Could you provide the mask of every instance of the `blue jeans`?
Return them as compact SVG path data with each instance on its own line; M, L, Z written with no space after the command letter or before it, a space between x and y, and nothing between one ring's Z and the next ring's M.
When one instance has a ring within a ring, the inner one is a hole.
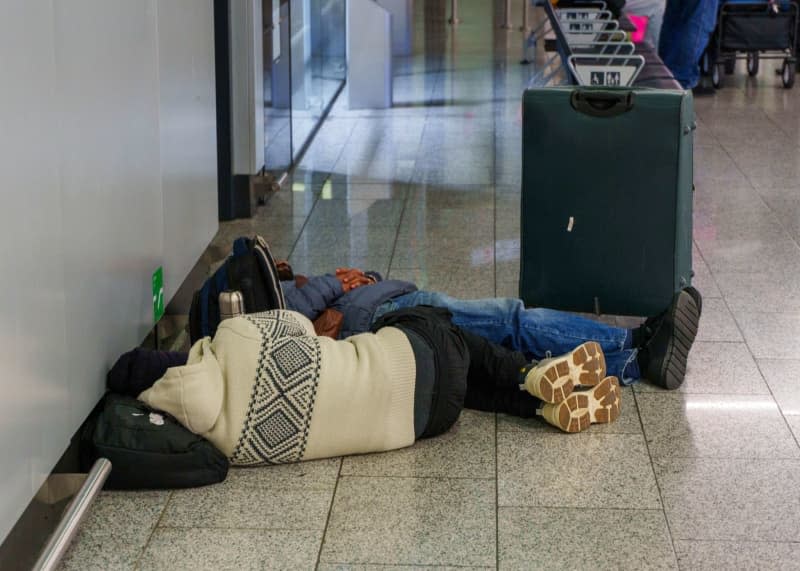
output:
M517 299L501 299L461 300L437 292L417 291L394 298L380 305L373 317L373 321L385 313L403 308L424 305L447 308L453 314L453 323L464 329L505 347L525 353L528 358L542 360L549 353L556 355L568 352L584 342L595 341L599 343L605 354L608 375L617 376L623 384L631 384L639 379L640 374L636 356L637 350L631 347L631 330L611 326L565 312L539 308L526 309L522 301Z
M664 13L659 45L659 55L679 83L686 89L694 88L698 83L700 78L699 61L716 26L718 7L718 0L667 0Z

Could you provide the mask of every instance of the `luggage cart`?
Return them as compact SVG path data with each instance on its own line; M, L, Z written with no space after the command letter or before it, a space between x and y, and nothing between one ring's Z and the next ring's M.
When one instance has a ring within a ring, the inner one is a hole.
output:
M798 27L798 3L794 0L743 1L735 0L728 0L723 2L719 9L716 29L701 60L701 71L706 75L710 75L714 88L721 88L721 68L727 75L734 72L736 59L746 59L748 75L753 76L758 74L760 60L775 59L783 61L781 68L777 71L781 76L784 88L791 88L795 82L797 63L796 51Z

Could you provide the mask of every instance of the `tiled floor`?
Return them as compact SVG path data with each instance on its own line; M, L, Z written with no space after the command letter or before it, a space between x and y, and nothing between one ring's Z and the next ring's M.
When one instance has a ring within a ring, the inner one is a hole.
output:
M696 282L705 295L704 314L684 387L671 394L644 384L624 391L623 416L616 424L568 436L536 422L467 411L449 434L397 452L271 468L233 470L225 484L203 489L170 492L102 494L65 564L68 569L406 569L410 568L595 569L800 569L800 351L800 161L800 89L784 91L768 64L755 83L739 71L716 96L696 100L699 125L696 150L695 253ZM444 24L444 1L417 2L416 56L397 61L394 110L349 111L339 102L287 188L274 196L253 220L224 224L216 243L225 244L238 234L259 231L300 271L317 273L342 264L369 268L463 297L515 295L519 256L520 130L519 97L531 70L518 65L521 33L501 31L490 1L461 1L464 23L455 34Z

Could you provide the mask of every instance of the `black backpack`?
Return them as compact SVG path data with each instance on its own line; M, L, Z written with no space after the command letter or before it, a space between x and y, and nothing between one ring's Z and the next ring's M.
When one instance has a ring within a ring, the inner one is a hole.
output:
M189 316L189 329L191 342L194 343L201 338L214 335L220 321L219 295L223 292L232 290L241 292L246 314L275 309L285 309L286 305L281 287L276 264L266 241L260 235L253 238L240 237L234 241L232 254L194 295Z
M107 458L113 465L105 485L105 489L166 489L196 487L222 482L226 477L229 465L227 458L207 440L191 432L166 413L153 410L137 399L108 392L87 423L81 435L80 452L82 469L87 472L99 457Z

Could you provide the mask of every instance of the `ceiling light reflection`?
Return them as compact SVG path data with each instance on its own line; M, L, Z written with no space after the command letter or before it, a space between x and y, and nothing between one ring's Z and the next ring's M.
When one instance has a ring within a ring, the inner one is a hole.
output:
M701 410L720 410L743 411L773 411L777 409L777 405L773 402L765 400L751 401L730 401L705 400L701 401L692 401L684 403L686 411Z

